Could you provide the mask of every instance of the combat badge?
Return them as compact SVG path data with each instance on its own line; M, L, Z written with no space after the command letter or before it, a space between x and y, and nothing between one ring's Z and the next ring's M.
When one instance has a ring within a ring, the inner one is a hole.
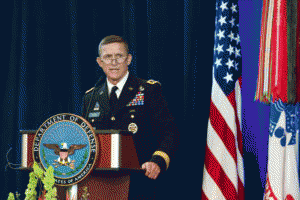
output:
M138 127L137 124L133 123L130 123L128 127L128 131L132 132L134 134L138 131Z
M72 114L59 114L50 118L43 123L37 131L34 139L33 150L33 156L35 161L40 164L45 169L52 165L54 169L55 184L65 186L76 184L81 181L92 171L97 157L98 147L94 130L90 124L82 117Z

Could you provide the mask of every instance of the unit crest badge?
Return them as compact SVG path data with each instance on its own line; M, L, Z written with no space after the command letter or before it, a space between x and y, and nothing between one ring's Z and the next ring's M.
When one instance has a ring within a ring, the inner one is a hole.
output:
M34 139L33 150L33 156L35 161L41 165L45 169L51 166L54 168L54 172L55 182L57 185L66 186L75 184L81 181L92 171L97 157L98 145L94 131L94 130L87 120L81 117L73 114L59 114L51 117L43 123L37 131Z

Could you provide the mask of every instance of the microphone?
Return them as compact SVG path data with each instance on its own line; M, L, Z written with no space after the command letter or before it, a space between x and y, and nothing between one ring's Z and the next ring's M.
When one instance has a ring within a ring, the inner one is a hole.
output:
M87 119L87 115L88 115L91 104L92 101L96 90L100 87L103 82L104 79L105 81L105 79L102 75L96 83L93 90L89 103L87 107L86 112L84 118Z

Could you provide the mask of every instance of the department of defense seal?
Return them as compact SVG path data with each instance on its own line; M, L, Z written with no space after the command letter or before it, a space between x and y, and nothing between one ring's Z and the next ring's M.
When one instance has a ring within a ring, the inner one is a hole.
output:
M44 169L48 168L51 165L54 169L55 184L63 186L67 186L75 184L81 181L92 171L97 157L98 149L98 145L94 130L87 120L81 117L73 114L63 113L65 114L59 114L51 117L43 123L37 131L34 139L33 150L33 156L35 161L41 164Z

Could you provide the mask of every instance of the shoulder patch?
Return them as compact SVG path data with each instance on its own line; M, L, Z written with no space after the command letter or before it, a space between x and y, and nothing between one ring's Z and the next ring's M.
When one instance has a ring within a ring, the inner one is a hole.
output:
M152 79L151 79L147 81L147 83L152 85L157 83L161 85L162 84L158 81L156 81Z
M95 87L94 87L90 89L85 92L86 94L92 91Z

